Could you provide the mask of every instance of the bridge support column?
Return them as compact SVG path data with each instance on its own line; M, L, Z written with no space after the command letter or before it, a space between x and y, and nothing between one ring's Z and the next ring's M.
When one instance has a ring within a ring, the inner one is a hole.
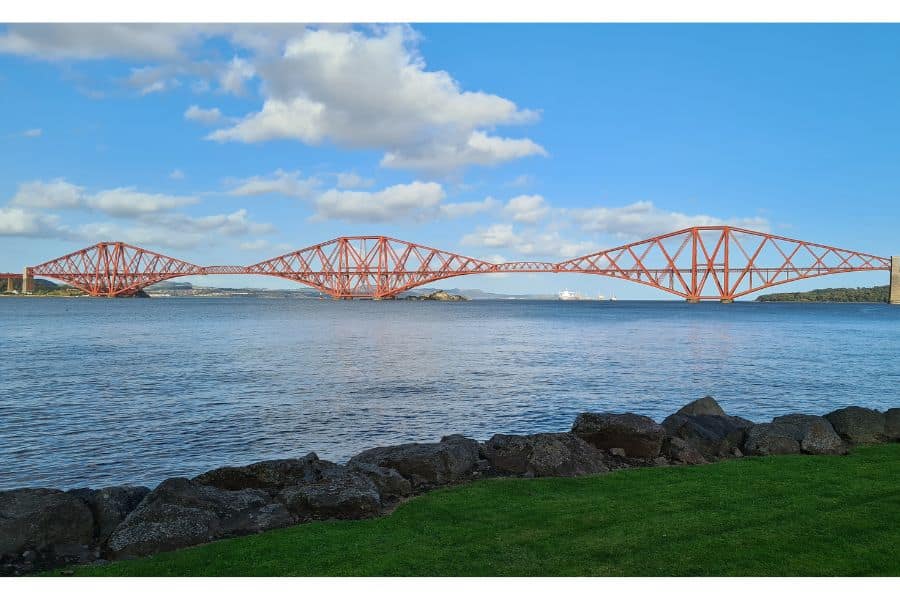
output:
M889 291L889 300L890 304L900 304L900 256L893 256L891 259L891 273Z
M687 297L686 302L692 304L696 304L700 302L699 298L688 298Z
M731 298L723 298L719 300L723 304L729 304L734 302L735 301Z
M15 288L14 287L13 278L11 277L7 279L7 286L6 291L9 292L13 292Z
M23 294L33 292L34 288L34 282L32 270L27 267L23 270L22 285L21 289Z

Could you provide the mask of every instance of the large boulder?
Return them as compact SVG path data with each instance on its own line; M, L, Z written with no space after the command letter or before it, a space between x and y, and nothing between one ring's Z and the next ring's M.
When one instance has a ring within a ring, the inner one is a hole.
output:
M301 520L329 518L348 519L358 519L372 516L378 513L382 507L380 494L372 480L364 475L342 466L338 466L315 482L309 482L286 488L276 498Z
M900 441L900 408L892 408L884 412L885 420L885 437L887 441Z
M671 464L692 465L706 464L708 461L698 450L687 443L684 439L666 436L661 449L661 456L665 457Z
M87 504L93 516L95 529L94 534L98 543L102 544L112 532L138 505L145 496L150 492L149 488L141 486L115 486L95 490L86 488L71 490L68 493L79 498Z
M748 429L743 446L743 454L760 456L789 454L800 454L800 442L796 440L792 432L776 424L771 423L755 424Z
M618 448L623 449L627 457L651 459L659 455L665 432L661 426L648 417L631 413L594 413L586 412L578 415L572 427L572 433L599 449L607 450Z
M886 439L885 430L886 421L885 415L876 410L855 406L851 406L833 411L825 416L839 436L851 445L882 443Z
M689 403L678 410L676 414L692 416L727 416L725 412L712 396L706 396Z
M483 452L493 470L498 473L536 477L555 476L577 476L605 472L609 470L604 463L605 455L599 450L572 433L544 433L528 435L511 435L497 434L483 444Z
M410 495L412 491L411 483L394 469L383 467L376 465L364 463L356 463L348 468L352 471L363 475L369 478L374 484L377 489L382 500L395 500Z
M421 489L465 480L473 476L479 457L479 445L477 441L458 435L443 437L438 443L411 443L393 446L376 448L364 451L351 458L347 465L351 467L361 464L368 464L393 469L409 480L414 488Z
M197 483L225 490L259 489L275 493L286 487L317 481L323 471L335 467L334 463L322 460L314 453L310 453L303 457L296 459L286 459L263 461L240 467L228 466L211 470L192 479Z
M662 426L669 437L681 439L708 460L732 456L742 447L747 430L753 426L752 422L739 417L715 414L687 414L680 411L685 409L687 413L703 413L716 412L717 404L710 398L705 398L689 404L663 421Z
M94 520L89 507L79 498L56 489L34 488L25 488L0 492L0 557L5 557L0 562L5 562L27 551L37 551L48 556L62 559L81 556L93 542Z
M173 478L165 481L145 497L138 506L114 530L106 545L114 557L141 556L198 544L233 535L252 533L289 525L296 521L282 504L274 503L269 495L261 490L246 489L233 491L205 485L183 478Z
M788 434L799 443L802 452L808 454L822 454L826 455L839 454L846 454L848 450L846 445L833 428L829 421L822 417L814 415L792 414L774 418L772 423Z

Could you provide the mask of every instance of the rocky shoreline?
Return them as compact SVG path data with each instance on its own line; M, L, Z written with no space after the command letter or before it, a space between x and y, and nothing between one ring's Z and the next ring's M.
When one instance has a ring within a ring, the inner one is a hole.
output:
M265 461L245 466L217 468L193 478L170 478L152 490L142 487L61 490L38 488L24 488L0 492L0 575L18 575L67 565L95 563L147 555L316 520L369 518L389 512L404 499L440 487L493 477L564 477L604 473L623 468L703 464L727 459L780 454L846 454L853 445L900 442L900 407L883 412L859 407L845 407L823 416L795 414L778 417L767 423L755 423L726 413L711 396L691 402L659 423L645 416L629 413L581 413L569 432L522 435L496 434L484 443L459 435L449 435L434 443L411 443L362 451L342 465L320 459L313 452L301 458Z

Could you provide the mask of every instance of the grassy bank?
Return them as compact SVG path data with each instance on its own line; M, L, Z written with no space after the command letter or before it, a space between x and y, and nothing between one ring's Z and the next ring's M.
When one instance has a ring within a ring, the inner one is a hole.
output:
M314 523L163 554L151 558L77 569L77 575L619 575L631 576L704 575L734 576L755 575L900 575L900 444L859 449L846 457L790 456L746 459L696 467L639 469L576 479L490 480L432 493L409 501L390 516L367 521Z

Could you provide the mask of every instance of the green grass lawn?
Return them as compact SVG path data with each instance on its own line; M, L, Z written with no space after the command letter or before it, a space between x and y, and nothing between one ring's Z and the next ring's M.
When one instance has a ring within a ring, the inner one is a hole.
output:
M158 555L151 558L76 569L76 575L286 575L345 576L414 575L418 576L465 575L763 576L900 575L900 444L862 448L845 457L795 456L745 459L695 467L635 469L594 477L490 480L434 492L412 500L387 517L364 521L318 522Z

